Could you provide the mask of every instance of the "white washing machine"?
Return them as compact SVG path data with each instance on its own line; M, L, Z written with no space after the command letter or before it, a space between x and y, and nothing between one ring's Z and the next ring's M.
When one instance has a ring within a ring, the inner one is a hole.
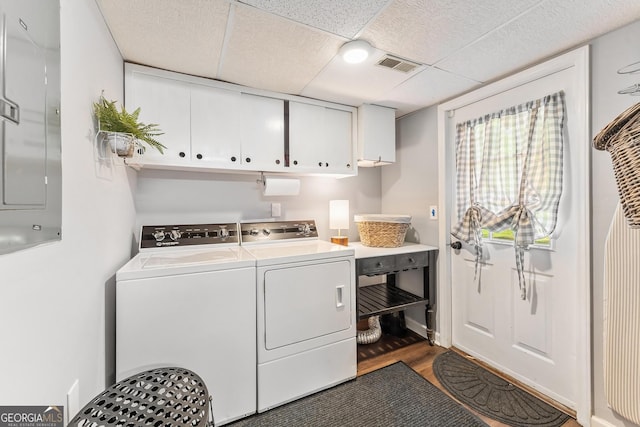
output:
M355 258L353 249L318 240L314 221L287 221L283 222L257 222L241 224L241 245L256 258L257 307L258 413L277 406L356 377L357 362L355 288Z
M136 373L161 366L176 366L190 369L203 379L213 399L213 413L217 426L256 412L256 316L255 259L240 247L237 223L141 227L140 252L117 272L116 299L116 377L118 381Z

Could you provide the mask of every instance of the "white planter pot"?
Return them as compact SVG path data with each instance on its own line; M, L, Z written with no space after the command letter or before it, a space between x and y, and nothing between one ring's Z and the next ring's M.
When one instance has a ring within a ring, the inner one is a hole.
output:
M137 145L136 140L131 134L113 132L109 132L106 136L112 151L114 153L121 157L131 157L134 155Z

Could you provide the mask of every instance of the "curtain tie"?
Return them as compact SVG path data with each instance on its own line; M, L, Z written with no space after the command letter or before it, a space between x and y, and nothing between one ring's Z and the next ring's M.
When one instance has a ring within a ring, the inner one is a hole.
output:
M482 213L480 207L475 205L468 208L463 216L461 221L452 229L451 234L458 239L466 243L474 246L476 252L474 274L474 281L478 276L479 263L482 258L482 248L481 225Z
M529 248L530 245L534 243L535 230L533 224L534 215L525 205L516 205L511 208L512 218L511 227L514 233L514 244L516 259L516 264L519 281L520 295L522 300L526 299L526 285L524 271L524 250Z

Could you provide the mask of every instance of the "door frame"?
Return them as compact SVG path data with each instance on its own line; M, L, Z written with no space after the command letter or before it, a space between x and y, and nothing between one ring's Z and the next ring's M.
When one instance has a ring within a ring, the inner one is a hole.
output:
M437 291L437 305L441 308L437 312L437 327L436 342L445 347L450 347L452 343L452 322L451 261L452 255L450 229L451 225L449 208L455 196L449 190L453 188L454 175L446 166L452 164L454 152L447 147L447 120L451 118L450 112L486 98L569 68L575 67L578 84L582 89L576 96L579 107L578 113L582 122L576 135L571 136L573 141L590 144L590 97L589 46L587 45L475 90L438 106L437 116L438 142L438 172L439 204L441 212L439 224L439 240L440 254L438 264L439 277ZM581 206L576 206L576 211L585 213L578 220L578 227L582 232L579 237L579 260L576 280L589 286L578 286L575 297L577 313L576 351L578 390L576 401L577 421L582 425L589 425L592 404L591 399L592 380L591 369L591 263L590 259L591 251L590 209L591 201L590 174L590 147L571 154L581 157L577 160L586 167L581 181L574 183L585 195Z

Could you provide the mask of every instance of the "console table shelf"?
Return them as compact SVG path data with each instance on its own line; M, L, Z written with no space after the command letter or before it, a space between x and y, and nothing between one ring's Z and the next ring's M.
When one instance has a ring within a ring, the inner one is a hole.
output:
M385 283L360 287L358 291L358 316L362 319L370 316L387 314L405 309L417 305L425 305L429 300L405 291L395 286Z

